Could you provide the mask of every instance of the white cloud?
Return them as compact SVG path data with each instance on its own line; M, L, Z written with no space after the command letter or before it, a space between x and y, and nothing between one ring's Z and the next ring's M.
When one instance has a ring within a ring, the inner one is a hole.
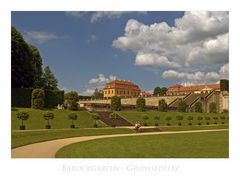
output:
M52 33L47 32L33 31L27 31L24 36L27 40L35 42L41 44L47 42L51 40L53 40L61 38L61 37L58 36Z
M146 14L148 12L142 11L135 11L137 12L131 11L98 11L94 12L88 11L90 12L85 11L79 12L81 11L69 11L71 12L66 12L66 15L72 16L80 18L84 17L86 15L90 15L90 19L91 23L97 22L100 21L105 18L109 19L113 19L120 18L122 15L132 13Z
M95 89L93 89L87 88L89 89L84 90L86 91L80 92L80 95L86 96L90 96L94 93Z
M106 83L117 79L117 77L113 75L109 75L108 77L105 77L105 75L101 73L100 72L96 78L92 78L87 82L89 83L85 86L86 88L87 89L79 94L84 95L92 95L97 87L98 90L104 89L103 88Z
M85 39L86 43L91 43L97 40L97 37L95 35L91 35L86 41Z
M135 59L135 65L145 67L159 68L166 71L161 75L165 78L169 78L173 77L181 79L194 80L200 80L204 77L211 79L221 78L222 76L219 72L215 73L210 70L214 67L221 67L229 62L229 36L228 32L229 18L228 12L193 11L195 12L185 12L182 18L175 19L175 23L174 26L170 26L165 22L155 23L148 25L142 23L134 19L131 19L126 23L124 35L120 36L112 42L112 46L121 50L126 51L130 50L136 54ZM174 68L174 70L167 70Z
M112 81L116 79L116 76L112 75L109 75L109 78L105 77L104 74L99 73L97 78L94 78L90 79L88 83L91 84L103 84L104 82L104 84L110 81Z

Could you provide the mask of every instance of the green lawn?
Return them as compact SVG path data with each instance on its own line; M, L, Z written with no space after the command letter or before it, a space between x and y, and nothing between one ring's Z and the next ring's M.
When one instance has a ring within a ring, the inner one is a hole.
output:
M69 115L73 111L67 110L59 110L55 109L49 110L50 109L44 110L39 110L27 108L12 108L12 130L17 130L19 129L19 125L21 121L17 119L16 114L21 111L25 111L29 113L30 116L28 120L23 122L26 126L26 129L44 129L47 122L43 119L43 115L46 111L50 111L54 113L55 117L54 119L50 121L52 128L56 129L69 128L71 122L68 118L68 113ZM75 122L77 128L89 128L93 126L94 122L94 121L90 116L90 114L86 111L74 111L78 115L78 119ZM107 125L104 124L99 122L99 126L103 127Z
M228 131L222 131L220 132L190 133L188 134L175 134L157 135L145 136L123 137L100 139L78 143L72 144L68 146L64 147L57 152L56 157L59 158L228 158L229 154L228 149Z
M54 130L34 131L14 132L12 132L12 148L13 148L29 144L51 140L65 138L70 137L89 136L99 135L114 134L133 133L134 131L130 129L116 128L117 129L105 128L98 129L92 128L94 129L78 129Z
M117 112L118 114L126 119L131 122L134 123L138 121L140 121L142 125L144 122L144 121L142 117L144 115L146 115L150 118L147 120L147 124L150 126L154 125L156 121L154 120L155 115L156 116L160 117L160 121L157 121L160 125L160 126L164 126L168 123L165 119L167 118L165 117L171 117L172 119L169 123L176 126L180 122L183 124L181 125L188 125L189 121L187 118L192 115L193 119L191 122L193 125L197 125L200 122L205 126L208 121L211 125L212 124L216 121L212 118L214 117L218 117L217 123L220 124L223 122L226 124L228 121L227 119L223 120L220 119L221 116L223 116L227 117L229 115L225 114L205 113L190 113L170 112L146 112L126 111L120 111L122 112ZM185 118L182 121L179 121L175 118L179 115L181 115ZM204 118L202 119L204 120L200 121L196 120L199 116ZM210 120L205 120L205 117L210 117Z

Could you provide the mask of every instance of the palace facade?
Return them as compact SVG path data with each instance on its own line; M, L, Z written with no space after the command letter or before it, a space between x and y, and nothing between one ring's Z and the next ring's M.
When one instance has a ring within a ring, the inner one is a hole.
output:
M135 97L139 96L141 91L138 85L135 84L129 81L123 80L115 80L106 84L103 90L104 97L110 97L114 96L125 97Z

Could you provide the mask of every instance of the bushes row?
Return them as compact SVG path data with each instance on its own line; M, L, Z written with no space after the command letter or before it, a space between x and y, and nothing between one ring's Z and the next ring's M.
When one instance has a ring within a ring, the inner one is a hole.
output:
M49 90L45 90L43 96L43 92L41 93L38 91L33 94L35 100L37 96L41 96L38 94L40 93L43 98L44 96L44 102L43 102L37 98L39 100L33 101L32 100L33 96L32 98L33 89L16 88L12 88L11 93L12 93L11 98L11 107L17 107L30 108L32 104L35 107L44 105L45 108L52 108L58 105L59 104L63 104L64 98L64 91ZM39 90L38 88L37 90Z

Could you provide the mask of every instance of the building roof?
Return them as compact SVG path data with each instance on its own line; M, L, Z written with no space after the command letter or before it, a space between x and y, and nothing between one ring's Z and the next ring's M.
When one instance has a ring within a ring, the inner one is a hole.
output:
M220 90L220 84L205 84L190 86L184 86L176 84L177 85L173 85L169 87L168 92L189 92L200 91L206 89Z
M140 91L140 90L139 86L135 84L130 81L124 80L116 80L112 81L108 83L107 82L104 88L105 89L129 89L133 90Z

